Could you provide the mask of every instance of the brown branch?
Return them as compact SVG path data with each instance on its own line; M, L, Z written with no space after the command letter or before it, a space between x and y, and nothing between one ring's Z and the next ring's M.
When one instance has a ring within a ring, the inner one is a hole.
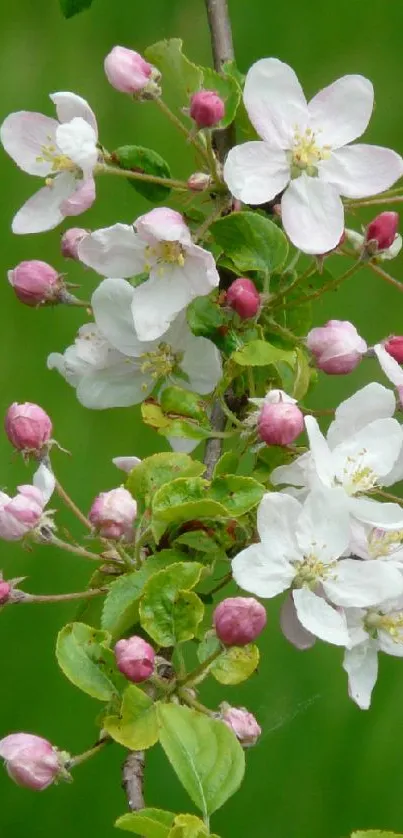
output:
M145 751L137 751L129 754L124 763L123 768L123 786L127 799L130 811L137 811L144 808L145 804L143 791L144 785Z
M228 8L227 0L205 0L212 45L214 67L217 72L221 72L223 66L226 62L234 60L234 52L232 34ZM229 150L235 143L235 127L233 122L228 128L220 130L214 131L214 142L220 161L223 162Z

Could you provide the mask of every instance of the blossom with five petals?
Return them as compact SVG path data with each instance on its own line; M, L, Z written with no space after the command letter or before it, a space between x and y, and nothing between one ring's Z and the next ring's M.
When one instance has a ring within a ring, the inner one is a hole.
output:
M149 273L149 278L134 289L131 307L135 328L139 339L143 341L153 340L162 336L178 314L196 297L208 294L219 284L219 276L212 254L192 242L190 231L179 212L163 207L159 207L138 218L134 225L116 224L108 228L98 230L89 235L79 244L78 251L80 260L103 276L126 278L145 273Z
M75 216L89 208L95 200L95 187L93 174L99 155L97 144L98 135L96 117L88 104L82 97L70 92L59 92L49 95L55 105L58 119L54 119L39 113L23 111L13 113L6 117L0 129L0 139L6 151L23 171L44 178L46 185L30 198L13 218L12 229L15 234L36 233L53 229L67 216Z
M344 212L341 196L356 199L377 194L387 189L403 175L403 159L398 153L385 148L363 144L349 145L352 141L361 136L367 127L373 108L373 88L370 81L359 75L346 75L322 90L308 103L295 73L288 65L273 57L257 61L247 73L244 91L244 102L251 121L262 141L252 141L236 147L229 152L224 168L224 178L233 195L247 204L264 204L282 194L281 207L283 226L292 243L302 251L314 254L326 253L337 246L344 230Z

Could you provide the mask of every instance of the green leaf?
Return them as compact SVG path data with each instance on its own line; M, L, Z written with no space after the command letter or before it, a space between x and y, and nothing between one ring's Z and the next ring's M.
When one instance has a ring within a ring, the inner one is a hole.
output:
M143 460L131 472L126 483L127 488L136 499L144 498L153 494L162 486L169 483L180 475L182 477L199 477L205 470L205 465L192 459L189 455L180 453L162 452L151 456Z
M234 475L229 475L215 478L212 482L209 492L209 496L223 505L227 510L230 516L239 517L245 514L255 507L263 497L264 491L260 483L250 477Z
M203 638L199 644L197 650L197 656L200 663L204 663L210 656L223 647L217 636L214 629L208 630Z
M175 545L183 545L199 552L209 554L218 552L219 548L215 539L204 530L192 530L194 531L186 532L175 539Z
M112 154L112 159L120 168L131 171L163 178L171 178L171 171L169 165L157 152L151 149L135 145L125 145L115 150ZM160 202L167 199L171 191L170 186L166 186L149 182L128 178L130 185L140 194L151 202Z
M365 830L361 831L356 831L351 834L351 838L403 838L403 835L400 833L396 833L388 831L376 830Z
M163 569L168 565L181 560L182 556L179 551L171 550L164 550L154 556L149 557L140 570L121 576L110 586L110 590L105 600L101 620L101 628L110 633L113 639L120 637L134 624L139 621L138 610L138 603L147 582L153 574Z
M171 418L165 415L160 406L154 402L147 401L141 405L141 410L143 421L158 431L160 435L167 437L171 436L199 440L205 439L210 436L211 431L209 426L204 428L200 423L188 418Z
M203 87L208 90L212 90L216 91L224 102L225 106L225 113L224 117L218 124L218 128L227 128L234 120L241 100L242 92L240 86L234 77L225 73L220 74L210 68L202 68L203 72Z
M59 666L68 679L77 687L94 698L104 701L111 701L118 693L113 681L116 673L114 655L108 647L110 640L110 636L107 632L97 630L82 623L77 622L65 626L59 633L56 648L56 655Z
M194 478L179 478L162 487L155 493L152 505L152 528L156 527L157 531L156 538L161 536L168 524L173 523L178 524L185 521L196 520L207 518L225 518L229 516L224 505L208 497L207 490L209 483L200 477ZM166 524L161 533L160 525Z
M202 87L203 74L201 69L186 58L182 52L182 39L173 38L172 39L160 41L152 45L145 50L145 56L147 60L161 71L164 83L167 81L171 84L176 94L179 98L181 105L188 104L190 95Z
M189 417L198 421L210 427L207 417L206 408L206 403L198 394L176 386L171 386L164 389L160 397L160 406L165 414L176 414L180 417Z
M270 220L256 213L250 212L235 212L213 223L210 228L211 234L240 271L257 271L271 272L280 269L286 260L288 252L288 244L284 233Z
M153 746L159 739L159 730L157 712L157 706L148 695L132 683L124 692L120 714L108 716L103 720L103 727L114 740L132 751L143 750Z
M179 562L154 575L146 585L140 605L140 618L142 627L158 645L166 647L193 638L204 613L204 606L198 596L190 590L196 585L199 580L202 567L198 562Z
M172 704L162 704L158 709L160 724L160 742L175 772L194 803L206 817L222 806L226 801L239 787L243 778L245 767L245 757L241 746L232 732L224 723L185 707Z
M236 470L239 463L239 456L231 451L226 451L220 458L217 462L214 469L213 474L213 478L232 473Z
M236 685L248 679L256 669L259 663L260 655L258 647L252 643L242 647L233 646L226 650L213 664L210 669L211 673L219 683L226 685Z
M292 396L298 401L302 400L306 394L309 388L311 380L311 369L307 353L302 349L298 347L295 351L296 360L294 370L294 378Z
M175 817L174 823L168 835L168 838L207 838L210 834L205 824L201 819L194 815L186 814L180 814Z
M217 300L208 295L201 297L196 297L190 304L187 309L187 318L190 329L196 335L212 338L218 330L226 324L227 318L223 309L218 305Z
M59 0L60 4L61 10L65 18L69 18L88 8L92 5L93 0Z
M125 814L116 820L115 827L132 832L144 838L167 838L169 832L175 818L174 813L157 809L145 808L138 811Z
M236 363L242 366L267 366L272 365L276 366L281 362L285 362L292 368L294 368L296 357L295 350L285 350L277 347L263 340L254 340L247 344L241 349L233 353L232 358Z

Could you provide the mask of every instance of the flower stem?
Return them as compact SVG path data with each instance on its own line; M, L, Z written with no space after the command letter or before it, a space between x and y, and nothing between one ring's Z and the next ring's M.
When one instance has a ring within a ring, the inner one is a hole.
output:
M390 493L376 487L368 494L374 494L378 495L382 498L396 503L401 506L403 506L403 499Z
M301 297L296 300L294 300L292 304L285 304L282 308L286 309L292 305L293 309L299 305L302 305L318 298L328 291L335 290L347 279L356 273L360 268L364 267L362 260L358 260L344 273L337 278L326 284L312 294Z
M49 544L56 547L84 558L99 562L105 561L104 557L95 553L89 551L78 545L71 544L59 538L52 533L47 531L45 536L38 535L38 540L40 544ZM117 561L117 559L112 559L113 561Z
M186 138L188 142L192 143L197 152L203 159L208 164L208 158L207 153L197 138L188 128L176 115L161 98L153 99L161 111L169 120Z
M195 232L193 236L195 243L203 239L207 231L213 222L220 217L223 211L228 203L228 198L224 201L217 200L212 211L206 218L199 228Z
M275 307L281 305L281 301L288 295L290 291L295 289L295 287L306 279L308 279L314 272L315 274L317 267L315 259L306 269L304 272L299 275L282 291L278 293L273 297L269 301L269 308Z
M88 529L92 530L92 526L89 520L81 511L75 503L70 497L65 490L61 484L59 480L56 480L55 488L57 493L62 500L65 504L84 525Z
M96 169L98 174L110 174L148 183L162 185L176 190L189 191L189 188L186 182L181 180L161 177L134 171L130 169L126 169L107 165L109 166L100 166Z
M346 209L347 211L351 209L369 206L386 204L399 203L403 202L403 195L391 195L390 197L386 197L372 198L363 200L351 201L346 204Z
M185 676L185 678L180 681L180 687L191 686L204 678L208 673L211 664L224 652L220 647L208 657L205 661L201 663L192 671Z
M104 746L111 743L112 739L109 737L104 737L97 742L94 746L81 754L71 758L66 764L65 766L68 771L74 768L97 754Z
M401 292L403 292L403 284L391 276L385 271L377 264L370 261L368 265L375 273Z
M107 593L108 589L107 587L103 588L95 589L90 589L86 591L62 594L50 595L39 595L26 593L18 600L15 602L22 603L51 603L83 599L87 599Z
M221 184L221 180L220 175L218 169L218 164L216 156L213 148L212 141L212 135L211 131L206 131L206 148L208 160L209 167L214 183Z
M189 694L186 689L179 689L178 694L182 701L197 711L209 716L213 716L213 712L195 698Z

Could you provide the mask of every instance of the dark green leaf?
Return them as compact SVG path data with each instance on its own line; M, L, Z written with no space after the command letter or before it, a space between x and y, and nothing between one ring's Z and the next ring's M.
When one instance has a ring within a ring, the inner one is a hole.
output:
M157 524L158 534L154 537L158 538L170 523L178 524L190 520L208 518L225 518L229 516L224 505L208 497L207 489L209 484L200 477L195 478L179 478L167 485L160 488L154 497L152 507L152 528ZM160 527L161 523L165 525L161 532Z
M69 18L88 8L92 5L93 0L59 0L60 4L61 10L65 18Z
M226 324L227 318L223 309L218 305L217 300L208 295L202 297L198 297L191 302L187 309L187 316L189 327L195 335L210 338L221 328Z
M255 270L272 272L280 269L286 260L288 252L288 244L284 233L271 221L256 213L250 212L235 212L211 224L210 230L215 240L223 249L240 271L251 271Z
M200 599L190 589L194 587L199 580L202 566L195 562L191 563L179 562L153 576L146 585L143 597L140 603L140 617L142 627L158 645L166 647L193 638L197 628L203 617L204 608Z
M157 809L146 808L135 812L128 813L122 816L116 821L115 826L121 829L132 832L144 838L167 838L175 817L174 813Z
M151 149L133 145L126 145L115 150L112 155L112 159L116 162L119 167L131 171L163 178L171 178L171 172L168 164L158 153ZM130 178L128 181L135 190L144 197L152 202L160 202L167 199L171 191L171 187Z

